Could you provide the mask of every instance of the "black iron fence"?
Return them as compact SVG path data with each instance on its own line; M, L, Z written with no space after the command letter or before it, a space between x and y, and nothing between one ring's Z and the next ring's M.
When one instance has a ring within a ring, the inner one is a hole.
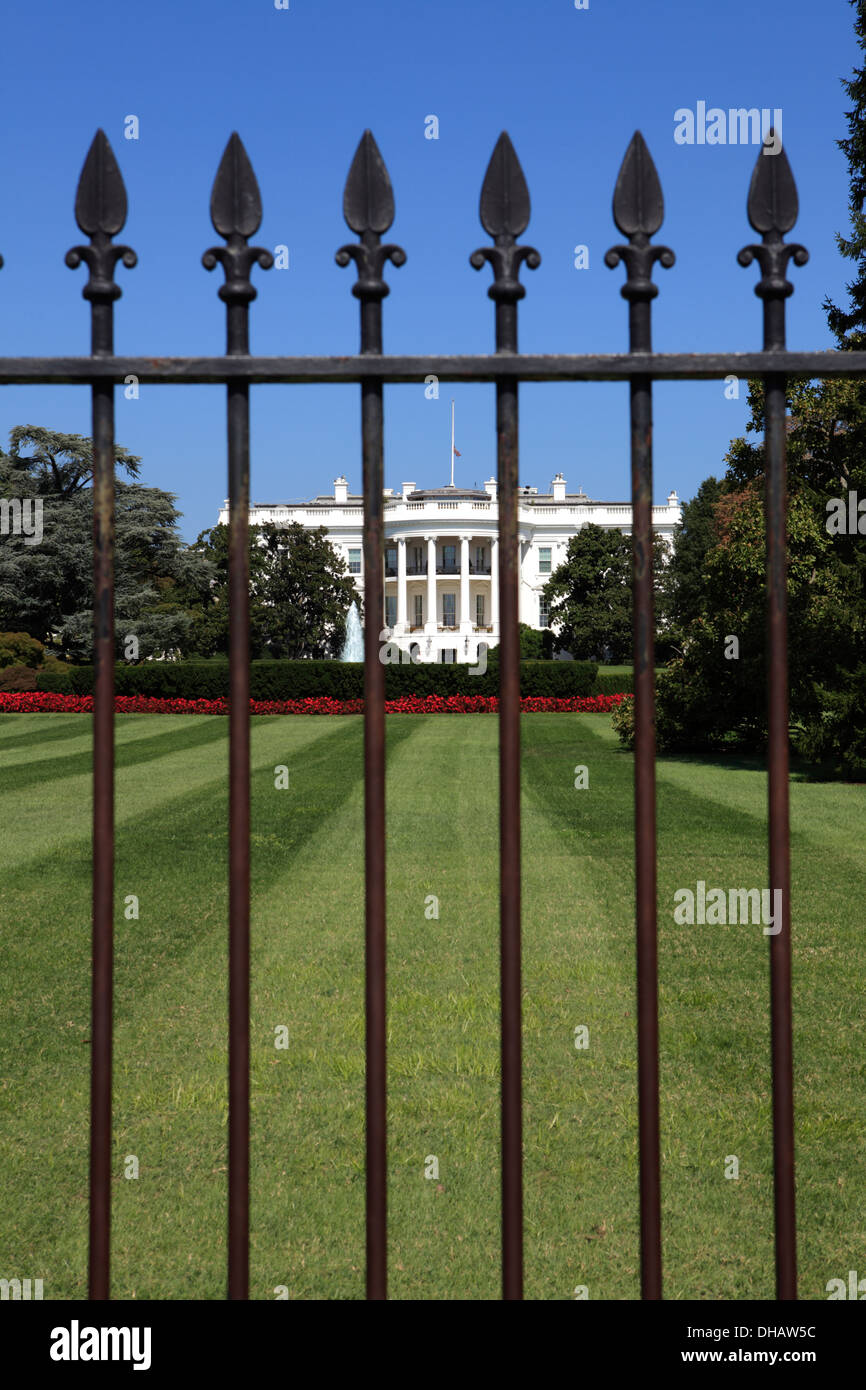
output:
M393 243L381 244L395 214L388 172L370 131L362 135L344 190L344 219L359 239L335 253L340 266L357 263L353 293L360 300L360 354L334 357L253 357L249 351L249 304L256 296L251 270L273 264L270 251L249 244L261 221L260 189L239 136L231 135L212 187L211 222L226 244L211 248L202 259L207 268L224 267L228 349L224 357L115 357L112 304L122 293L113 278L118 259L132 269L136 253L112 241L125 225L126 191L109 142L99 130L84 163L74 215L89 244L72 249L65 259L73 269L84 260L90 273L82 295L91 302L92 356L71 358L0 358L0 383L82 384L91 386L94 448L95 699L94 696L90 1298L108 1299L110 1284L110 1165L112 1115L114 680L114 387L130 376L151 384L225 383L226 389L230 520L228 1297L248 1298L249 1233L249 385L270 383L359 383L361 390L366 628L364 628L367 1298L385 1299L386 1277L385 717L379 635L384 625L383 383L419 383L432 374L442 381L495 382L499 505L500 721L501 1182L502 1181L502 1270L504 1299L523 1297L522 1130L521 1128L520 704L518 635L518 383L531 381L627 381L630 385L634 592L636 943L641 1287L645 1299L662 1297L658 1031L652 571L652 383L655 380L763 376L766 391L770 889L782 891L782 929L770 937L776 1289L779 1300L796 1298L786 620L786 379L866 376L866 352L788 352L785 348L785 300L794 287L785 277L788 259L802 266L805 248L783 242L797 218L797 196L788 161L771 134L752 175L747 217L762 240L739 251L740 264L757 259L762 273L756 291L764 305L764 350L750 353L653 354L650 329L654 261L673 266L674 253L649 241L664 220L662 191L651 157L639 132L626 150L613 197L614 222L627 241L605 255L628 272L621 293L629 301L629 353L614 355L520 355L517 342L517 302L525 295L519 268L540 265L539 251L517 242L529 223L529 190L507 133L496 144L481 190L480 219L492 242L469 257L476 270L489 261L493 271L495 354L473 356L384 356L382 343L382 299L390 292L382 277L386 260L403 265L405 252Z

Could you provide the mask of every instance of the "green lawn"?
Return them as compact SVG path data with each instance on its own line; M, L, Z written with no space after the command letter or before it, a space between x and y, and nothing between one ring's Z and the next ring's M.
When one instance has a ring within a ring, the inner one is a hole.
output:
M146 715L118 716L115 1119L113 1293L118 1299L224 1297L226 1174L226 719ZM359 718L253 719L253 1098L252 1297L268 1300L282 1284L293 1299L364 1297L362 748ZM497 722L494 716L390 716L388 726L390 1296L400 1299L493 1299L499 1296L497 774ZM638 1297L631 756L617 746L607 716L529 715L523 718L525 1145L527 1298L566 1299L583 1283L594 1300ZM675 926L671 912L677 887L766 885L764 774L751 764L669 759L659 764L659 919L665 1292L668 1299L773 1297L767 939L759 926ZM0 716L2 1023L0 1030L0 1277L43 1277L46 1299L86 1295L89 954L89 716ZM795 781L792 787L795 1032L801 1297L824 1299L827 1280L866 1269L863 993L866 801L861 787ZM575 764L589 765L590 790L574 790ZM574 1028L590 1027L590 1050L575 1051ZM275 765L290 767L289 790L274 789ZM140 899L140 920L124 919L127 894ZM726 1156L739 1157L739 1181L724 1179ZM427 1155L439 1158L439 1182L424 1179ZM124 1177L126 1156L139 1158L139 1178ZM424 916L429 894L439 898L438 921ZM278 1027L288 1027L288 1049L273 1046Z

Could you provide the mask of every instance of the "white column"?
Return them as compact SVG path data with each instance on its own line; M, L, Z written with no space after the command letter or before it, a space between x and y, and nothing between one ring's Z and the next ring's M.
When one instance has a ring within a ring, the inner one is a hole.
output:
M493 537L491 547L491 612L489 621L493 628L493 634L499 635L499 578L498 555L499 544L498 537Z
M397 543L398 552L397 581L397 632L401 634L405 633L407 625L407 592L406 569L406 543L405 538L398 538Z
M471 616L469 611L470 593L469 558L469 543L470 539L468 535L460 535L461 550L460 573L460 632L471 632L472 628Z
M427 599L425 619L425 632L435 634L437 629L436 588L436 536L427 536Z

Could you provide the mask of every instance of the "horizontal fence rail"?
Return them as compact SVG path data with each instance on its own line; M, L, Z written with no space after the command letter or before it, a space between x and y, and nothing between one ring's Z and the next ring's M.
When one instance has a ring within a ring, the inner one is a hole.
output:
M751 179L747 211L761 242L738 252L745 267L757 259L762 275L755 289L764 306L764 350L744 353L652 353L650 302L659 293L651 274L656 261L670 269L674 252L650 242L664 220L662 189L650 154L638 131L621 164L613 199L614 222L627 243L610 248L605 262L625 264L622 295L629 302L629 352L595 355L518 353L517 305L526 292L518 277L542 259L534 248L518 243L530 220L529 189L508 135L499 136L482 184L479 219L492 242L470 256L476 270L490 263L495 304L495 354L384 355L381 304L390 289L381 276L386 262L400 267L407 255L399 245L381 243L394 218L394 198L387 169L369 130L359 142L344 189L343 216L358 239L336 252L341 267L355 262L360 353L341 357L249 355L249 303L256 297L251 268L274 262L267 249L248 245L263 216L258 184L240 137L231 135L213 183L211 221L225 243L203 253L209 271L221 265L226 282L218 290L226 306L226 356L116 356L113 350L113 302L122 294L112 275L119 259L133 267L135 252L112 242L126 221L127 199L117 162L102 130L96 134L81 174L74 214L90 245L72 248L67 264L91 272L82 293L91 305L91 357L0 358L0 384L88 384L93 399L95 648L89 1289L92 1300L110 1297L110 1189L111 1189L113 896L113 703L114 385L213 384L226 386L229 478L230 730L229 732L229 959L228 1294L233 1300L249 1297L249 1006L250 1006L249 640L250 386L266 384L359 383L363 459L365 590L364 774L365 774L366 1297L387 1297L385 675L378 651L384 630L383 384L441 380L492 383L497 389L499 676L502 1289L505 1300L523 1298L518 480L520 382L628 381L630 394L635 669L635 880L641 1297L662 1298L652 573L652 382L761 377L766 388L770 888L782 891L782 930L770 938L776 1292L779 1299L796 1299L786 620L786 381L866 377L866 352L787 352L784 303L794 288L785 277L787 262L804 265L804 247L783 241L796 220L798 197L785 152L760 151Z
M513 353L469 355L385 355L368 359L358 356L308 357L277 356L224 358L217 356L181 357L105 357L98 361L85 357L33 358L0 358L0 385L57 384L84 384L107 379L120 386L129 374L142 383L157 385L221 384L238 379L253 384L357 383L369 378L392 384L422 384L429 373L444 381L489 382L507 378L524 382L613 381L627 382L637 373L655 380L721 380L727 375L758 378L770 371L801 381L815 378L858 379L866 376L866 352L829 350L813 352L789 351L689 354L670 353L586 355L546 355Z

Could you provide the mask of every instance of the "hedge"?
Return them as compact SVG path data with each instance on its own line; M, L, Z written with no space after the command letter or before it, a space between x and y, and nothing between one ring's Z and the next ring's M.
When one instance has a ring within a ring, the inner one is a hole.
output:
M594 693L603 694L616 694L621 693L634 694L634 683L633 670L625 674L607 672L602 666L598 671L595 682Z
M274 701L326 696L341 700L363 698L363 663L324 661L261 660L250 663L250 698ZM162 698L211 699L229 695L228 662L156 662L137 665L115 665L115 692L119 695L142 695ZM492 695L498 693L499 665L495 650L489 653L486 673L473 675L467 664L410 663L385 665L386 698L395 699L410 695ZM521 695L563 698L588 696L596 693L596 664L587 662L523 661L521 665ZM37 674L36 690L57 693L83 695L93 693L93 665L70 667L66 671Z

